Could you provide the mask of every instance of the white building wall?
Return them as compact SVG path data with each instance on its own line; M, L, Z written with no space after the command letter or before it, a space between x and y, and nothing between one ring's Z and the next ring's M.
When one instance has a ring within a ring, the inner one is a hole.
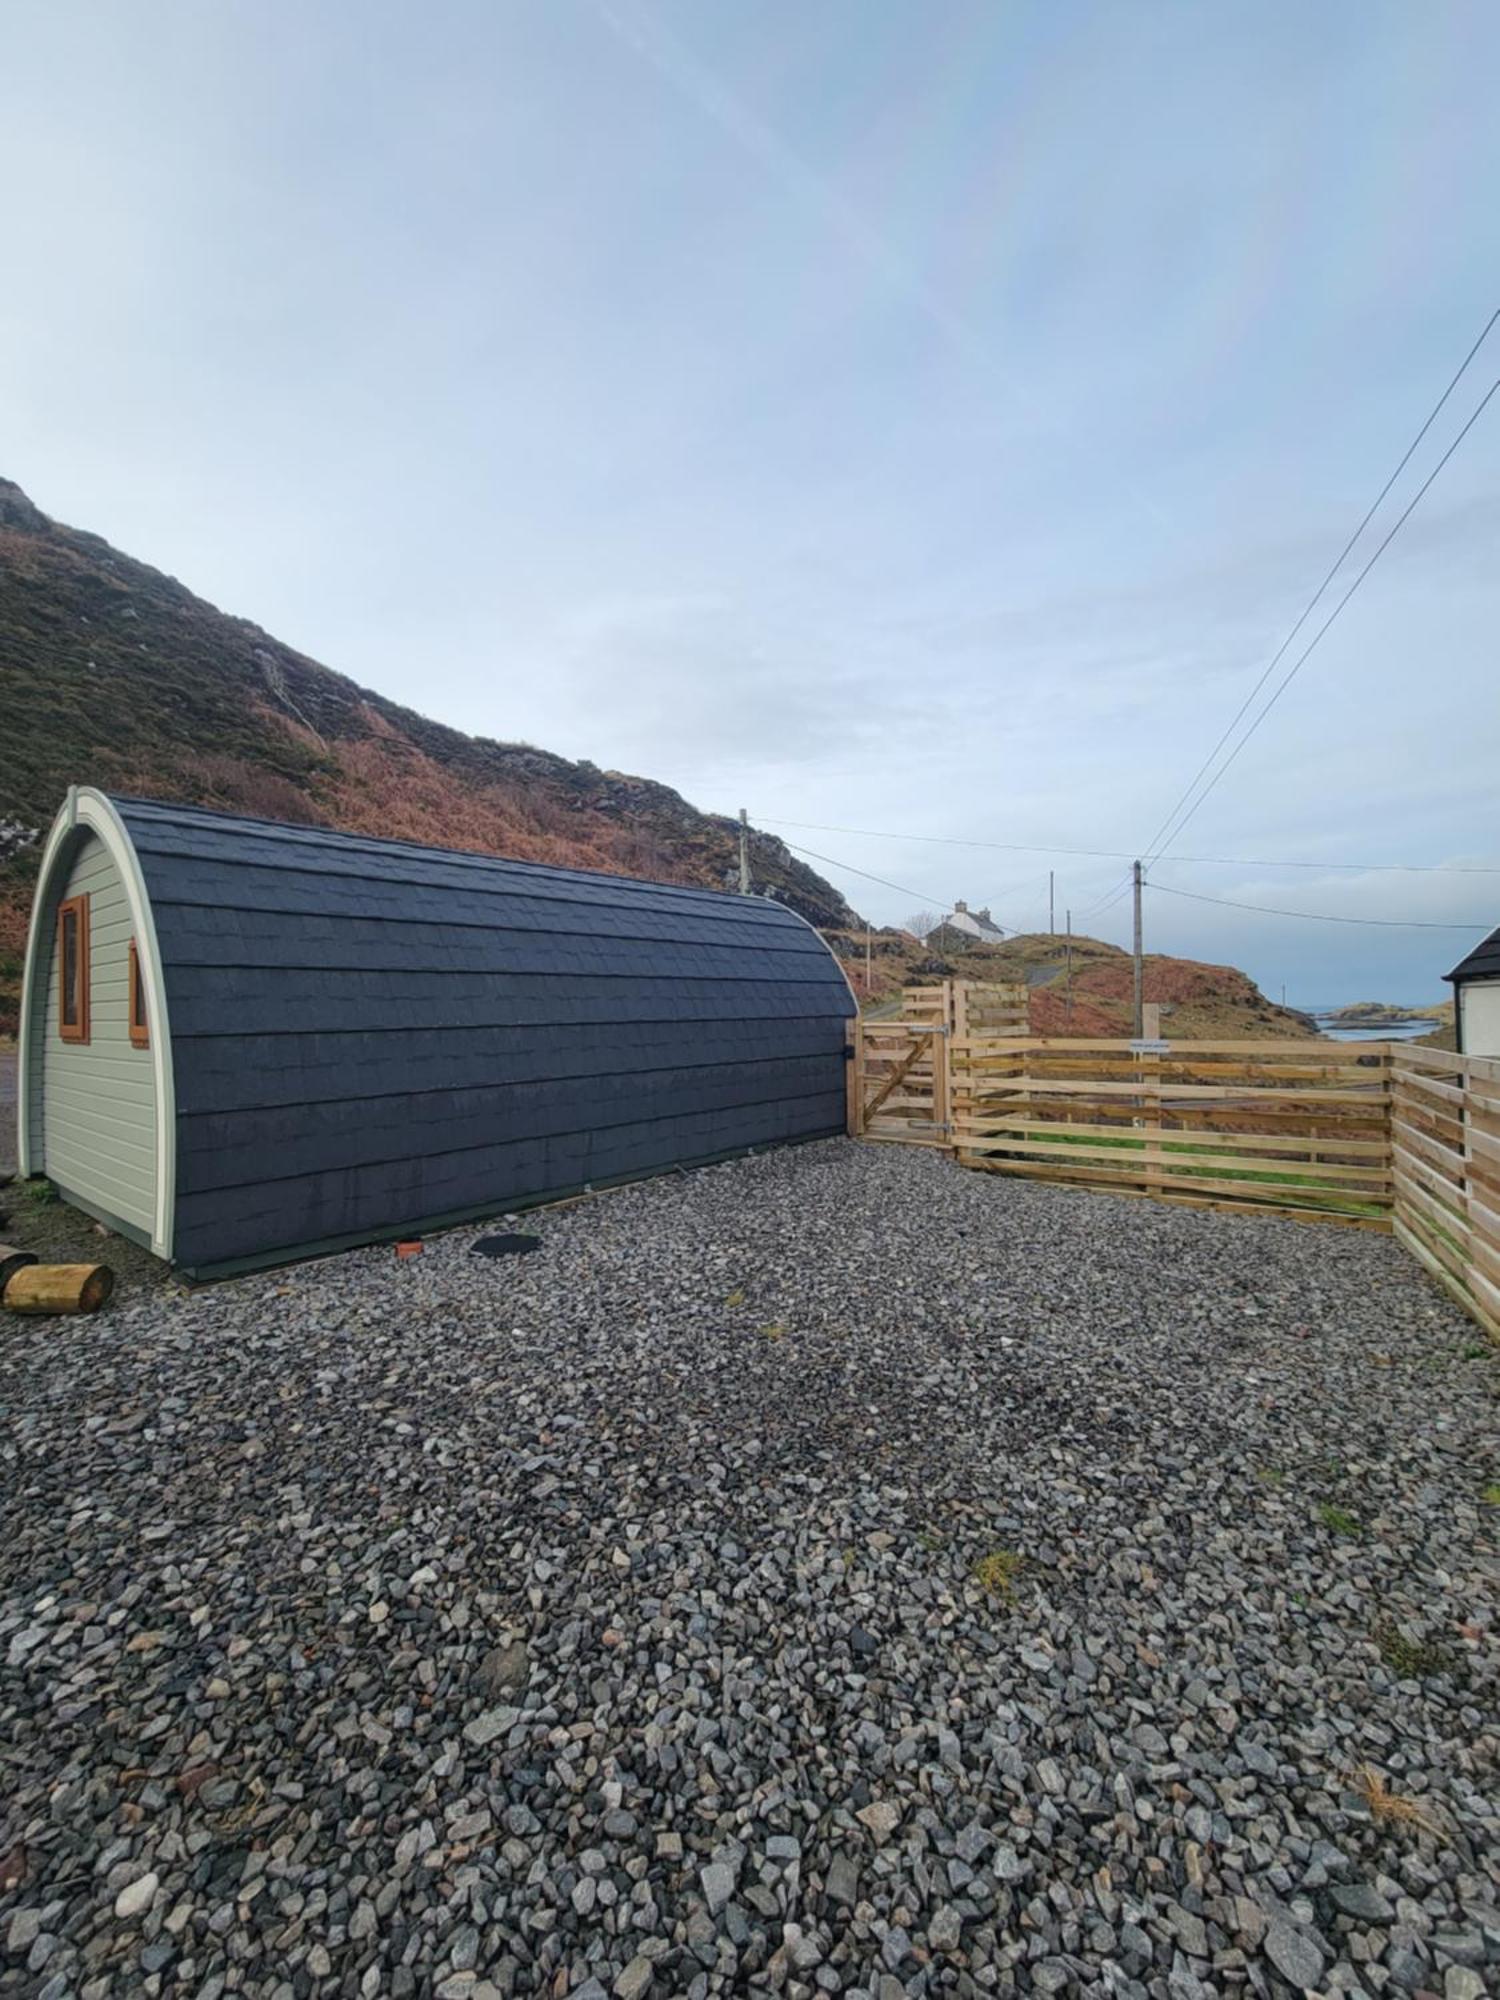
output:
M1458 1004L1461 1028L1459 1039L1463 1054L1500 1059L1500 978L1466 982L1458 988Z

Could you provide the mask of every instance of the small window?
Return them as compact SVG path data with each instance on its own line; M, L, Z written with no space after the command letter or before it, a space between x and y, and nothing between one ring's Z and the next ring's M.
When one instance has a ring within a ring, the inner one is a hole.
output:
M90 1038L89 1006L90 994L89 952L89 897L82 895L65 900L59 907L57 950L59 986L59 1029L61 1040L86 1044Z
M136 942L132 937L129 946L128 982L129 986L129 1039L132 1046L139 1048L149 1048L149 1030L144 983Z

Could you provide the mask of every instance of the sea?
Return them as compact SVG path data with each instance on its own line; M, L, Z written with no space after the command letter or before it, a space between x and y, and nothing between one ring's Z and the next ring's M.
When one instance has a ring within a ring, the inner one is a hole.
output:
M1396 1023L1385 1026L1364 1026L1352 1027L1331 1025L1331 1014L1337 1010L1309 1009L1323 1035L1330 1039L1341 1042L1416 1039L1433 1031L1438 1024L1430 1019Z

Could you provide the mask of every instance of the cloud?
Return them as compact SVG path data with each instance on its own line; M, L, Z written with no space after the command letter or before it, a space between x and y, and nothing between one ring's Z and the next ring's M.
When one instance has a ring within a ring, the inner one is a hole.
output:
M922 714L911 694L863 671L857 648L847 649L804 614L779 627L760 607L708 594L660 594L600 601L581 607L564 620L552 641L541 642L595 738L615 746L610 761L636 760L645 768L693 766L709 759L720 769L753 770L772 760L790 767L814 767L831 757L869 752L884 738L910 730Z
M921 273L770 125L755 114L639 0L596 0L596 11L612 32L628 47L654 67L688 102L725 132L862 263L922 315L970 360L993 361L992 346L926 282Z

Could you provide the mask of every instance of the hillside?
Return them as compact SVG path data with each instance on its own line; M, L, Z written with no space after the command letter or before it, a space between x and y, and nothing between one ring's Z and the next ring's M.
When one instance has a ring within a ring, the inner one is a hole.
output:
M1031 989L1032 1032L1113 1038L1131 1034L1132 976L1130 954L1101 940L1076 935L1071 940L1071 1007L1068 978L1069 940L1059 935L1020 935L935 959L929 949L905 932L887 930L873 936L870 1006L879 1008L893 1000L900 987L941 966L953 976L981 980L1026 982ZM1267 1039L1316 1035L1312 1018L1268 1001L1249 977L1235 968L1148 953L1143 966L1144 1000L1163 1005L1163 1033L1181 1039ZM858 992L864 997L864 936L851 934L837 942Z
M735 822L698 811L668 787L519 744L473 738L401 707L286 646L246 620L225 615L170 577L42 514L15 484L0 478L0 708L7 738L0 773L0 1032L13 1025L37 846L70 782L524 859L722 888L738 855ZM841 895L771 835L752 834L753 878L818 926L853 926L859 919Z

